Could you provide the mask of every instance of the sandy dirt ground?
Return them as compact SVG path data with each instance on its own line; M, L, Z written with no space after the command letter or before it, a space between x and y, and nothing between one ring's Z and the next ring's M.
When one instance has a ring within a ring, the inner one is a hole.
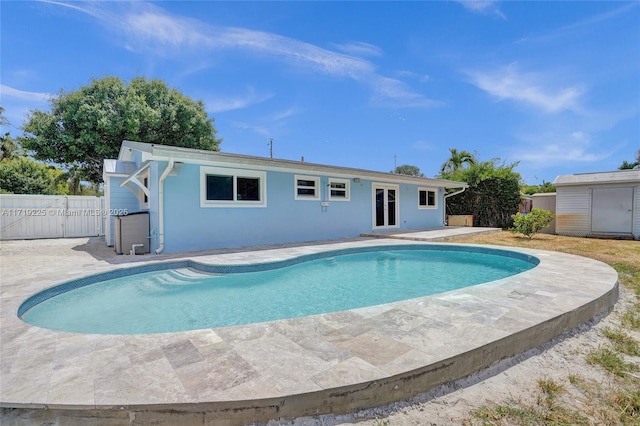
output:
M567 385L569 375L579 375L605 385L612 380L607 374L587 364L585 357L588 352L606 344L607 340L602 334L602 330L607 327L615 328L619 323L619 316L626 306L633 302L634 296L621 285L619 301L610 314L592 321L540 347L512 359L505 360L472 376L446 385L408 401L398 402L391 405L340 416L327 415L298 419L287 422L270 422L269 425L292 425L296 426L329 425L333 426L356 424L364 426L452 425L481 424L478 420L473 420L470 413L481 406L493 403L506 403L513 400L534 404L538 394L537 383L539 379L553 379ZM55 261L56 256L77 256L80 261L88 255L98 260L105 260L114 257L113 249L106 247L100 239L14 241L0 243L1 253L0 264L11 261L11 256L36 256L41 260ZM568 387L568 397L574 408L579 408L584 402L584 397Z

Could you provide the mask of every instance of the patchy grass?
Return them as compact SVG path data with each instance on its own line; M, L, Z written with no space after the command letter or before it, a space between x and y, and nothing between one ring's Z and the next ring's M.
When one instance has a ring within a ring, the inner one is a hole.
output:
M452 243L490 244L556 251L583 256L607 263L618 272L620 284L635 294L635 300L625 307L616 326L604 329L602 334L608 339L609 343L591 351L585 356L585 361L594 368L605 370L610 376L610 383L599 383L574 373L566 375L566 384L553 380L537 378L537 394L531 399L536 404L526 404L520 401L510 400L503 404L494 404L481 407L471 413L470 423L488 425L575 425L584 424L623 425L640 425L640 343L637 336L640 325L640 243L636 241L618 240L606 240L566 237L538 233L533 239L515 236L505 231L493 234L484 234L454 239ZM566 396L569 389L571 396Z
M547 379L539 379L538 382L538 386L542 392L541 393L538 398L538 405L542 406L546 406L551 409L554 406L558 396L562 394L565 390L563 385L553 380Z
M622 326L631 330L640 330L640 303L635 303L633 307L629 309L621 316Z
M637 365L625 361L618 351L605 347L601 347L590 352L586 357L586 361L590 364L599 366L611 374L621 377L625 377L627 373L639 371Z
M548 379L540 379L538 383L538 395L536 404L527 404L520 401L511 400L506 403L493 406L484 406L472 412L473 417L482 421L483 425L588 425L592 423L579 410L567 407L561 399L565 392L564 386L559 382Z
M635 381L635 390L628 391L624 390L615 390L608 400L613 410L617 413L622 424L636 425L640 424L640 382Z
M627 355L634 356L640 356L640 343L628 334L621 329L614 330L610 328L606 328L603 332L604 336L608 338L613 344L616 351Z
M481 234L457 238L449 242L456 243L487 244L549 250L579 255L602 261L614 267L621 268L626 274L640 274L640 245L638 241L624 240L604 240L588 238L580 238L543 234L537 234L531 239L514 235L504 231L490 234Z
M588 380L581 377L576 377L572 384L582 397L583 414L591 419L591 424L604 425L640 425L640 381L630 378L628 384L619 387L615 381L613 387L608 384L599 383L593 380Z

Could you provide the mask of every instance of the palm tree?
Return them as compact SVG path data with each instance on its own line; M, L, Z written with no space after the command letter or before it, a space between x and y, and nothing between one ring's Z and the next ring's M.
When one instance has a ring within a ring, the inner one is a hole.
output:
M452 173L458 170L464 166L462 165L473 165L477 163L476 159L474 155L465 150L459 151L453 147L449 149L451 155L449 159L442 165L441 170L441 174L445 174Z

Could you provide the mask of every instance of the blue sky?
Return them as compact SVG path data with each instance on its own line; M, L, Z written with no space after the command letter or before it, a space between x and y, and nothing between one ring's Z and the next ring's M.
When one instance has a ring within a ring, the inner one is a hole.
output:
M87 85L91 79L114 75L126 81L136 77L159 78L191 98L203 100L218 131L224 152L269 156L268 140L272 137L274 157L382 171L391 171L395 165L413 164L429 177L436 175L452 148L476 152L481 161L499 157L508 163L519 161L518 170L528 184L540 184L562 174L614 170L625 160L633 161L640 146L640 2L605 1L529 2L512 1L332 2L125 2L3 1L1 8L1 75L0 102L13 126L9 129L16 137L29 109L48 110L47 97Z

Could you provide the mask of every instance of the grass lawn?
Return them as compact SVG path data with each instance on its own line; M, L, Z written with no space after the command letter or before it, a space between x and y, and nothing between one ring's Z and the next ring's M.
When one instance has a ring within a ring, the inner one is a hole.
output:
M537 234L531 239L505 232L458 238L451 242L458 243L489 244L549 250L574 254L602 261L610 265L619 273L619 283L633 294L632 300L613 321L614 326L605 328L603 333L608 343L588 352L585 359L590 367L605 370L610 377L609 383L596 382L577 374L567 374L566 380L561 381L537 378L537 394L533 399L535 403L524 403L520 401L509 401L505 403L482 406L471 413L468 424L480 425L640 425L640 241L608 240L567 237L543 234Z

